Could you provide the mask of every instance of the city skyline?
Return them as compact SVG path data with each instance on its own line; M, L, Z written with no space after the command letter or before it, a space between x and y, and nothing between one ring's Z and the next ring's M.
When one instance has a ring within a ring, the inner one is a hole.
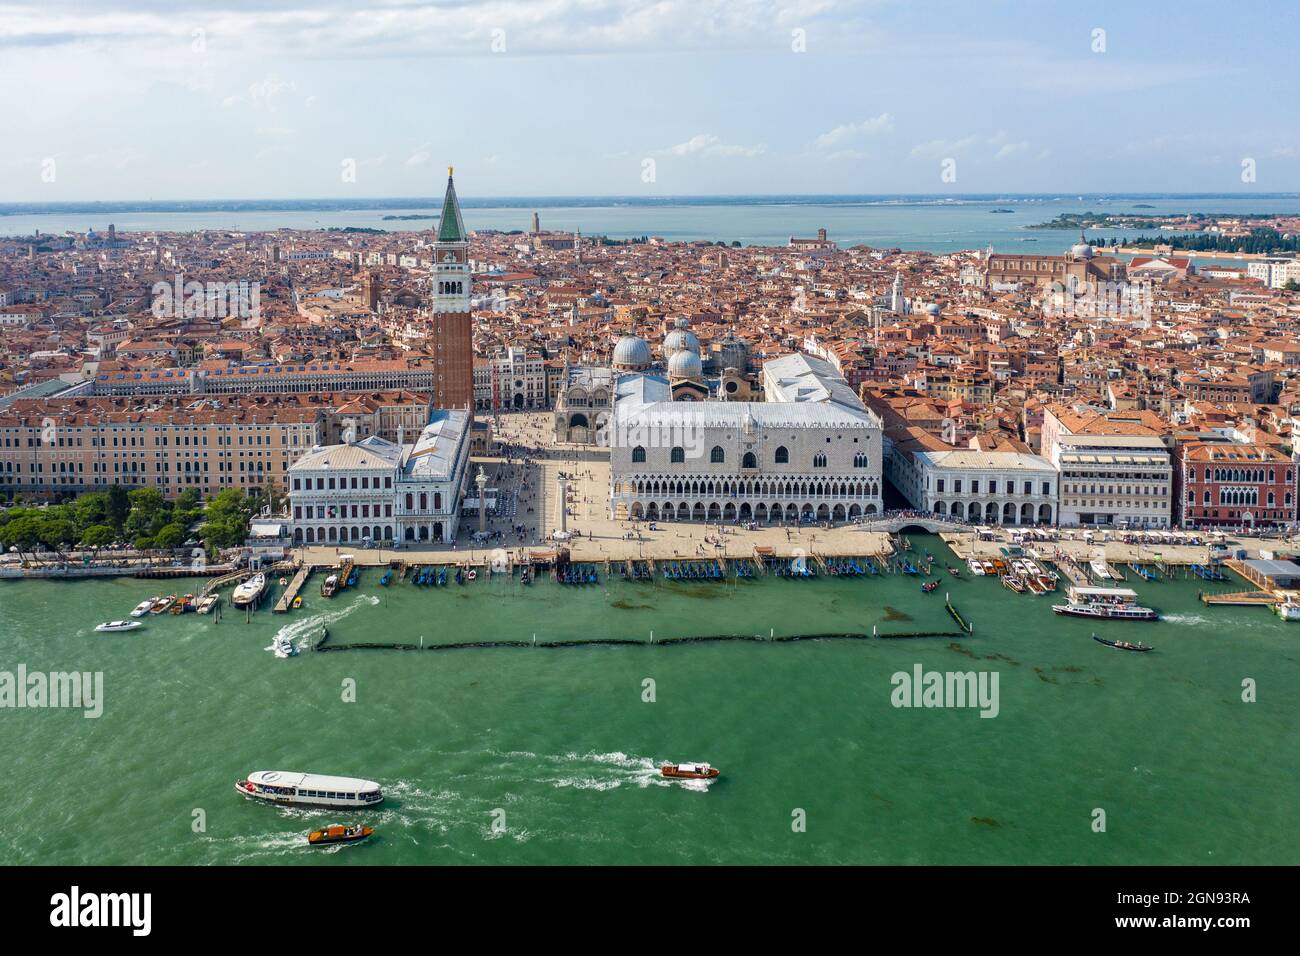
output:
M439 168L450 161L477 185L472 198L607 196L1076 193L1286 193L1300 184L1300 120L1288 94L1287 5L1263 5L1253 26L1225 36L1206 27L1220 12L1207 4L1183 5L1180 17L1104 4L1036 20L1031 4L958 5L847 0L822 3L507 2L475 7L389 2L362 11L331 2L308 9L287 0L267 0L239 13L198 0L183 4L10 4L0 38L7 52L0 81L34 94L11 104L10 126L23 132L0 155L0 203L211 199L353 199L435 195Z

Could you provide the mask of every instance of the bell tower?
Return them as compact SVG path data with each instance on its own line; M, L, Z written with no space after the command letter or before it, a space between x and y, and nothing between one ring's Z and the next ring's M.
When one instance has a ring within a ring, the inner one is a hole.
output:
M440 408L473 410L473 362L470 299L472 280L468 256L468 240L454 186L452 167L448 167L448 181L434 245L432 280L432 333L430 337L435 366L434 405Z

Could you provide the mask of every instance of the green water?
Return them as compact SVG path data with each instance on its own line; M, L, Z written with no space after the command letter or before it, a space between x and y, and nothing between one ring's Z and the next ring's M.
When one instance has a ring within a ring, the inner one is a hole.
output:
M309 584L304 609L287 616L153 617L139 633L96 635L93 624L122 616L163 583L140 580L0 583L0 669L104 671L106 708L97 721L72 710L0 710L0 740L6 760L0 803L1 863L254 863L805 863L1294 864L1300 861L1295 743L1300 714L1300 624L1286 624L1262 608L1203 608L1193 581L1136 585L1143 599L1167 615L1159 624L1096 624L1053 617L1048 599L1010 593L991 580L963 578L922 596L915 578L764 580L729 585L610 582L583 588L497 579L435 590L400 583L382 589L369 571L359 586L326 602ZM544 640L733 633L953 630L942 603L945 591L976 627L972 638L423 652L349 651L278 660L264 649L279 629L305 639L328 622L332 641ZM347 815L257 805L237 797L231 785L250 770L277 768L357 775L381 781L389 799L365 817L379 832L369 844L318 851L304 846L305 831ZM895 709L890 676L917 664L928 670L988 670L999 674L1000 714L984 720L972 709ZM668 783L654 769L666 760L709 760L725 774L711 785ZM1108 649L1088 639L1094 629L1156 644L1146 656ZM1258 682L1258 703L1241 702L1242 679ZM1106 833L1092 832L1093 808L1106 812ZM806 814L806 833L791 829L796 809ZM347 679L355 681L356 702L342 701ZM655 702L642 701L645 680L654 680ZM193 832L194 810L203 810L205 832Z

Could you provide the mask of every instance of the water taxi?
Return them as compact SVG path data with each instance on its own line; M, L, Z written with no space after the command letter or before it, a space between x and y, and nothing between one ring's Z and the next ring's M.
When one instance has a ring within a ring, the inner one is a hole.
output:
M320 590L321 596L328 598L332 596L338 590L339 584L339 578L337 574L330 574L323 582Z
M717 768L713 768L707 763L684 763L680 764L666 764L661 767L661 772L664 777L678 779L712 779L718 777L720 772Z
M149 613L157 615L162 613L169 609L176 600L176 595L168 595L155 599Z
M158 596L141 602L130 612L130 616L134 618L141 617L150 612L156 601L161 600Z
M1286 600L1281 603L1275 605L1276 612L1281 619L1285 621L1295 621L1300 620L1300 605L1291 600Z
M194 610L194 596L191 594L187 594L178 598L173 604L170 611L174 615L178 615L189 612Z
M1108 580L1112 578L1110 570L1104 558L1099 557L1091 560L1089 566L1096 577L1101 580Z
M205 595L196 602L194 609L198 614L207 614L213 611L220 599L219 595L214 592Z
M246 581L238 585L233 592L231 600L234 607L241 608L254 604L260 600L268 587L268 580L265 574L257 573Z
M366 839L374 833L374 828L362 825L348 826L335 824L322 829L313 831L308 834L308 843L313 846L325 846L343 843L359 842Z
M968 568L974 576L984 576L985 572L981 561L973 557L966 560L967 562Z
M290 658L299 654L299 650L290 637L284 636L278 636L273 639L273 643L270 648L276 657L280 659Z
M133 630L143 626L139 621L129 620L108 621L97 625L94 630L101 633L112 632L121 632Z
M316 806L335 808L361 808L378 805L384 799L379 783L357 778L286 771L255 771L235 784L236 791L247 798L281 805Z

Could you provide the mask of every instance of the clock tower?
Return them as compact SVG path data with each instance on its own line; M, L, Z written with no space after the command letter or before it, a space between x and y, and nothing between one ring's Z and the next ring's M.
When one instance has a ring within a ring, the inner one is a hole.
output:
M434 247L432 278L432 333L430 337L435 368L433 404L438 408L468 410L472 415L474 406L472 328L470 301L472 278L468 257L468 237L464 226L452 176L453 170L449 166L446 191Z

